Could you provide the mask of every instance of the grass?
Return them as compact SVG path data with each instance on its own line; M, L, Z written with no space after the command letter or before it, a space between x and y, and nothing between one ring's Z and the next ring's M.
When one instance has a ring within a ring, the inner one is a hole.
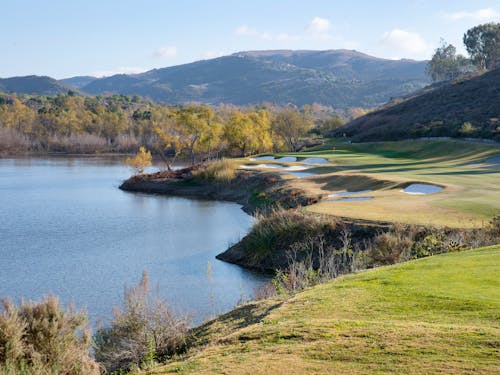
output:
M329 160L330 165L308 170L320 174L306 179L291 179L290 184L316 194L326 194L340 190L356 191L369 189L374 191L368 195L376 198L370 201L342 203L323 201L307 208L312 212L366 220L400 222L412 224L432 225L469 228L482 226L500 211L500 165L489 165L484 162L493 156L500 154L500 146L458 141L411 141L347 144L333 140L324 147L307 152L291 154L301 158L310 157L322 157ZM446 187L442 192L428 195L412 196L399 192L402 188L412 182L426 182Z
M441 255L349 275L307 290L286 300L268 300L243 306L198 328L196 335L198 345L185 358L177 358L164 366L151 370L150 374L321 374L332 373L373 374L400 373L427 374L458 373L491 374L500 372L500 284L498 276L500 271L500 245L464 252Z

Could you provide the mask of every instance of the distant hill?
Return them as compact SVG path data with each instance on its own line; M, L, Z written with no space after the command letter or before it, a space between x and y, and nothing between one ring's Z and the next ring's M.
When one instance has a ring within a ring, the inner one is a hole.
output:
M161 103L186 103L193 102L209 104L230 103L237 105L257 104L267 102L283 105L290 103L298 105L317 103L337 108L358 107L374 107L382 104L393 98L413 92L429 84L429 80L425 73L426 61L380 59L352 50L311 51L307 50L242 51L228 56L176 66L152 70L141 74L127 75L123 74L102 78L83 76L72 77L58 81L48 77L28 76L0 80L0 91L48 95L66 92L69 86L83 93L95 95L108 94L139 95Z
M73 77L59 80L59 82L63 83L63 84L71 86L75 88L80 89L84 86L87 85L98 78L91 76L75 76L77 77Z
M228 56L171 67L152 70L142 74L130 75L117 75L92 81L88 84L80 87L84 91L91 94L113 93L131 95L136 94L148 97L156 101L170 103L200 102L209 104L230 103L241 105L269 102L279 104L293 103L299 105L317 103L341 108L358 106L365 107L372 107L388 101L392 97L407 94L425 86L429 83L425 73L425 61L379 59L356 51L344 50L316 51L302 51L278 50L241 52Z
M23 94L52 95L66 93L73 88L50 77L31 75L32 76L15 77L0 79L0 92L11 92Z
M398 140L407 138L448 136L457 137L485 138L500 141L500 68L469 79L462 79L449 83L434 86L422 91L416 95L388 105L381 109L370 113L351 122L338 130L337 135L346 134L356 141ZM471 126L463 124L469 122Z

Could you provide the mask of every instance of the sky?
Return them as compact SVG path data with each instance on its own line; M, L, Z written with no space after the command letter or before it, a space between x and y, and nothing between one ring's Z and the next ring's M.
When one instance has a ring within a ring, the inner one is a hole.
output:
M58 79L79 75L107 76L119 73L138 73L152 69L182 64L248 50L289 49L354 49L374 56L393 59L408 58L421 60L429 59L442 38L457 47L458 52L466 54L461 38L469 27L488 22L500 22L500 1L496 0L307 0L204 0L31 0L7 1L0 3L0 32L1 38L0 77L31 75L47 75Z

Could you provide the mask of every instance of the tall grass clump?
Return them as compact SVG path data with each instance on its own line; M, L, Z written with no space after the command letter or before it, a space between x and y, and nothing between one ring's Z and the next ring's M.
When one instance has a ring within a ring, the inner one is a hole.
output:
M231 181L235 178L237 174L237 170L238 166L236 162L225 158L223 158L218 160L212 161L203 169L198 170L195 175L196 177L210 181L218 182L227 183Z
M126 289L124 295L124 308L115 308L114 317L109 327L100 328L94 337L95 347L95 357L109 372L128 371L137 368L145 368L165 359L172 355L185 350L190 320L186 317L180 317L174 314L166 302L156 294L151 293L147 274L144 273L139 284Z
M86 314L74 312L71 307L66 310L61 307L57 298L52 295L39 302L22 303L18 306L8 299L1 301L0 312L0 373L5 374L100 374L100 366L90 357L90 334L87 328L88 323Z
M249 233L240 244L243 252L251 254L252 260L255 264L286 264L288 260L287 252L295 243L300 243L306 238L313 238L323 233L331 233L336 227L336 223L333 219L329 219L312 215L308 215L299 210L287 210L280 208L275 208L266 215L259 212L256 216L256 221ZM307 257L307 253L304 249L296 249L295 256L299 259Z

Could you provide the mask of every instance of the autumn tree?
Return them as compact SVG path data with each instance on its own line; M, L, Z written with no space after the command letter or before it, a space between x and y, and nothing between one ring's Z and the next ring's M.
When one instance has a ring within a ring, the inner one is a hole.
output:
M273 145L271 137L271 124L268 111L264 110L243 112L235 109L224 126L224 137L228 144L229 149L238 154L244 156L256 153L271 150Z
M136 174L141 174L144 172L145 168L150 167L152 164L152 156L149 150L148 152L144 147L140 147L139 152L132 158L128 158L126 159L126 163L136 171Z
M304 137L313 125L312 119L309 113L305 112L301 113L298 109L284 108L276 114L272 122L272 128L274 132L284 140L288 147L289 151L295 151L297 150L300 139Z

